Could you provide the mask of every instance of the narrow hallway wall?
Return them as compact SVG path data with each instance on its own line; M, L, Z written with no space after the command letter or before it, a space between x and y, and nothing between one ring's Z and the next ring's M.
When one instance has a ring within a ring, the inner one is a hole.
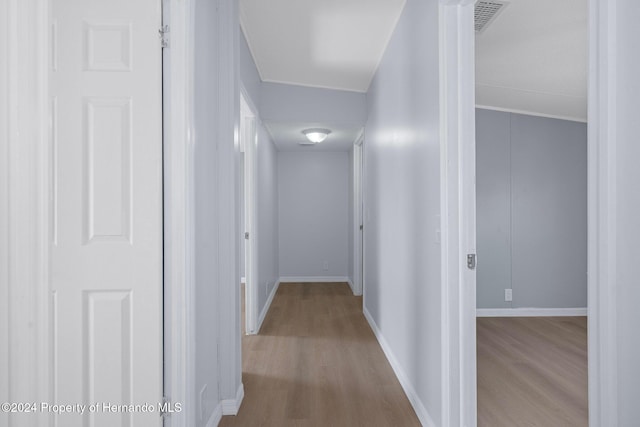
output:
M364 161L365 210L364 214L365 262L364 310L423 425L440 425L442 408L441 307L441 261L439 236L440 220L439 58L439 4L437 0L407 0L404 10L367 94L368 118L365 130Z

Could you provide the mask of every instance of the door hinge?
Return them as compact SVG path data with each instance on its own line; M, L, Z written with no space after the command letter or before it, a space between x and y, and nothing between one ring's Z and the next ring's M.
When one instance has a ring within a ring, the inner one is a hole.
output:
M245 232L244 235L244 237L247 241L249 238L249 232Z
M476 254L468 254L467 257L467 267L472 270L476 268Z
M169 25L164 25L157 31L159 31L159 35L161 42L161 47L164 48L168 48L169 46L169 38L168 33L170 32L170 28Z

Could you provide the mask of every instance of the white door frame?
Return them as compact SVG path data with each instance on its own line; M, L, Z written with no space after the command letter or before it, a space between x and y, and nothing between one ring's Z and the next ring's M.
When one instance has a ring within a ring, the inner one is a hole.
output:
M442 169L442 213L443 347L443 426L459 426L474 427L477 423L476 391L475 302L475 281L466 269L466 253L475 253L474 238L467 233L475 227L475 207L468 186L475 182L475 165L465 161L475 151L474 98L474 61L473 0L440 0L440 10ZM588 329L589 420L591 426L617 426L616 318L615 281L616 195L615 191L616 49L615 0L589 0L589 18L588 207Z
M49 0L5 0L0 3L0 56L3 60L0 66L0 314L0 379L0 401L5 402L51 402L52 353L49 272L50 214L51 158L53 151L50 146L49 101ZM46 425L51 421L47 413L32 414L33 424ZM0 413L0 424L9 425L9 414Z
M353 291L355 295L362 295L364 278L363 271L364 260L363 247L363 236L364 230L360 228L363 224L363 166L363 154L364 130L357 139L353 147L353 188L354 192L353 227L353 250L354 264Z
M245 214L244 232L249 233L249 238L245 240L245 334L250 335L257 334L259 325L258 318L258 287L257 279L258 257L258 242L259 236L257 214L257 131L258 116L256 108L246 90L242 86L241 91L241 112L242 116L240 134L242 139L245 152L244 174Z
M589 421L592 426L617 426L617 368L616 295L616 236L617 232L616 189L616 97L616 0L589 0L588 148L588 347Z
M166 347L170 352L166 356L168 363L165 367L166 386L164 393L171 402L184 404L182 411L171 415L167 420L169 426L178 427L191 425L196 420L195 371L195 308L194 253L195 247L194 224L194 132L193 109L194 96L193 79L194 57L194 5L192 1L169 0L169 21L163 23L170 26L170 48L168 65L169 87L164 93L165 115L164 165L165 198L164 229L165 295L165 339L169 341Z
M477 424L476 393L476 281L475 270L467 268L467 254L475 254L475 83L474 60L475 56L474 11L474 0L440 0L440 48L441 182L442 332L442 425L471 427Z

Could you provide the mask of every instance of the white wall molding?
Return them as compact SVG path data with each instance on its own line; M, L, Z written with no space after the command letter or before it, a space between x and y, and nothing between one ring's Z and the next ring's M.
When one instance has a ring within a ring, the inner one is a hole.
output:
M238 388L235 398L231 399L224 399L221 403L222 415L231 415L235 416L238 412L243 400L244 396L244 390L242 382Z
M617 232L616 155L617 136L616 131L617 111L616 107L617 73L616 41L617 35L615 0L589 0L589 35L588 142L588 306L589 413L590 424L596 426L616 426L618 422L617 340L616 281L616 236Z
M477 426L476 345L476 272L466 267L466 254L476 253L475 238L475 76L474 66L475 36L473 23L474 17L474 0L441 0L439 14L440 48L440 89L441 217L441 243L442 371L441 382L443 427L458 426L473 427Z
M355 288L355 284L353 282L350 278L347 278L347 282L353 294L357 296L358 294Z
M526 115L531 116L548 118L562 120L578 122L586 124L587 120L581 118L549 114L542 113L531 111L520 110L511 108L495 107L486 105L476 104L476 108L479 109L489 110L510 113Z
M393 370L422 425L426 427L436 427L437 425L427 411L408 378L384 337L382 333L371 316L366 307L363 307L363 313Z
M476 310L477 317L554 317L577 316L587 316L587 307L579 307L577 308L504 308L492 309L480 308Z
M350 281L347 276L282 276L279 281L283 283L331 283L344 282L349 283Z
M258 322L255 334L258 334L260 330L272 303L279 288L281 280L277 280L262 310L259 316Z
M217 427L222 419L223 413L223 408L222 403L221 403L216 406L216 407L209 418L206 424L206 427ZM173 414L172 417L174 416Z

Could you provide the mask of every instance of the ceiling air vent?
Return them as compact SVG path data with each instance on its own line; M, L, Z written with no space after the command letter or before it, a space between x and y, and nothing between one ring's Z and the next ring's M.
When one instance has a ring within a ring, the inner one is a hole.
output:
M504 10L509 3L504 0L479 0L475 5L475 31L479 33L485 30L491 22L493 22L498 15Z

